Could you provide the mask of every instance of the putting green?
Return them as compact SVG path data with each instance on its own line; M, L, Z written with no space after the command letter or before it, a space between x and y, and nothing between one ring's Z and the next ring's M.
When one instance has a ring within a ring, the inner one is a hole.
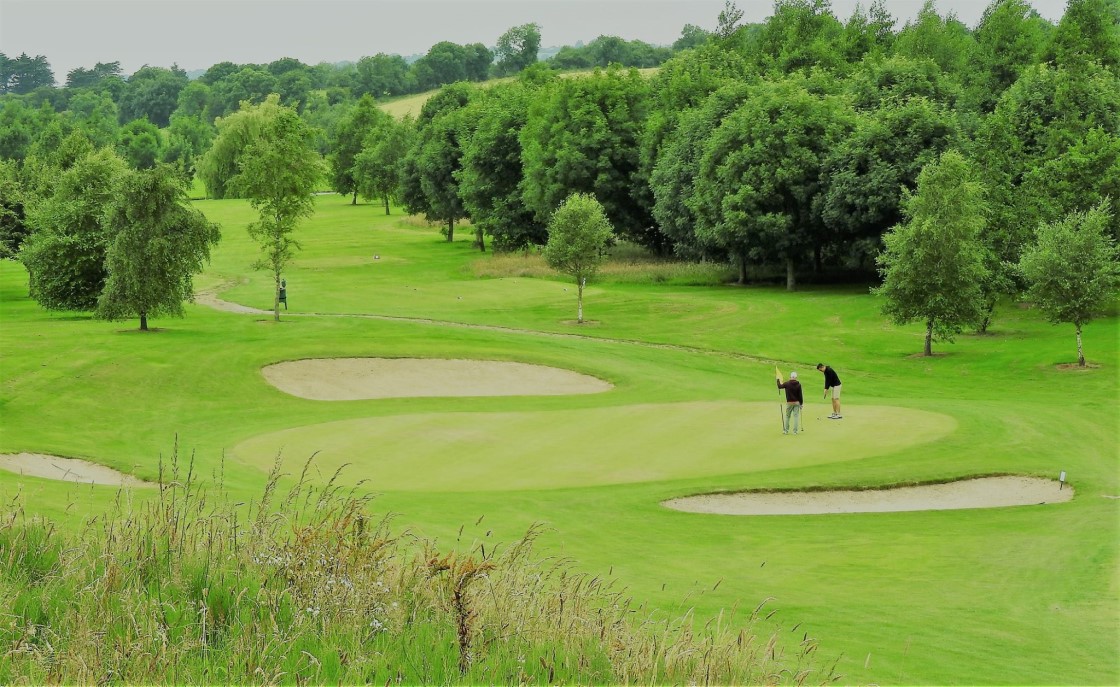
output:
M322 474L330 475L343 465L346 480L367 479L376 490L463 491L559 488L692 478L849 461L897 451L943 437L955 429L956 420L940 413L885 406L860 406L838 421L808 419L809 431L797 436L781 434L777 403L695 402L549 411L493 413L432 413L347 420L293 428L250 438L231 449L230 457L267 471L281 454L286 471L298 471L312 454L318 453L314 463ZM885 427L907 427L907 431L881 431Z

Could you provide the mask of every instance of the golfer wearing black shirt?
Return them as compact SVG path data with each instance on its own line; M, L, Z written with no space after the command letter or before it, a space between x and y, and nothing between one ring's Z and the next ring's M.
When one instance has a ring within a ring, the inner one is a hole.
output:
M828 398L830 388L832 393L832 402L833 412L828 419L842 419L840 408L841 382L836 372L830 367L822 363L818 363L816 369L823 372L824 376L824 388L825 386L824 398Z

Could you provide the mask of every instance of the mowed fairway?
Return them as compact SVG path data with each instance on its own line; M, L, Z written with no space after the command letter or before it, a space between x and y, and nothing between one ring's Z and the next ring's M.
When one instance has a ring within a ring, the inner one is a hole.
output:
M793 651L805 633L820 639L822 656L836 658L844 683L969 684L1115 684L1120 682L1120 408L1120 323L1116 311L1084 328L1089 370L1058 369L1075 357L1072 327L1051 327L1032 310L1005 303L988 336L965 335L920 359L922 330L889 326L865 287L808 287L792 295L776 288L597 282L587 292L589 326L575 327L575 289L564 281L510 276L478 279L466 228L451 245L423 223L325 195L314 218L297 232L304 248L286 274L291 309L277 325L269 317L189 306L184 320L153 320L157 331L140 335L134 322L105 324L80 313L47 313L27 299L26 271L11 261L0 262L0 453L31 452L85 458L153 480L177 441L208 486L244 500L257 494L278 454L292 474L312 457L310 477L324 483L344 464L338 480L379 495L372 507L397 514L395 521L446 545L511 541L536 521L549 525L541 546L572 559L579 569L612 578L657 612L693 610L704 620L726 608L752 609L765 600ZM276 362L329 357L431 358L512 361L576 371L611 383L609 392L567 396L457 397L315 401L286 394L268 383L260 370ZM1070 503L1000 509L758 518L682 513L659 505L664 499L693 493L764 488L881 486L1002 473L1056 477L1064 469L1078 496ZM255 255L244 229L254 214L243 201L204 201L196 205L223 226L223 240L198 287L220 288L226 300L258 308L271 305L269 276L248 269ZM78 486L0 472L0 499L71 526L114 503L114 487ZM773 364L805 381L807 435L781 436ZM833 364L844 382L844 421L827 422L817 361Z

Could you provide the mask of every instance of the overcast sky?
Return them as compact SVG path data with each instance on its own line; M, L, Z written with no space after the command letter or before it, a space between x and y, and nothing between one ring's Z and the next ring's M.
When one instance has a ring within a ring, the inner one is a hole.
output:
M73 67L93 68L94 63L119 61L126 75L146 64L165 67L175 64L186 70L204 69L218 62L265 63L288 56L309 63L351 61L380 52L404 55L424 53L436 42L446 40L461 44L480 42L490 46L510 27L534 21L541 26L542 47L588 42L600 35L614 35L659 44L672 44L686 23L713 30L724 0L151 0L0 0L0 51L12 58L22 53L46 56L60 84ZM975 26L987 2L983 0L936 0L939 12L953 11L968 26ZM772 12L772 0L736 0L747 22L760 22ZM885 0L900 29L920 8L923 0ZM1032 0L1032 5L1042 15L1055 23L1064 11L1065 0ZM842 20L850 16L858 0L832 0L833 13Z

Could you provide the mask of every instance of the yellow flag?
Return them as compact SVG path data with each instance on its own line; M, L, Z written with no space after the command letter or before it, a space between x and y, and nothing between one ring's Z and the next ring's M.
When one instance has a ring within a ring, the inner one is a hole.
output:
M783 378L777 366L775 366L775 372L777 381L780 383L784 382Z

